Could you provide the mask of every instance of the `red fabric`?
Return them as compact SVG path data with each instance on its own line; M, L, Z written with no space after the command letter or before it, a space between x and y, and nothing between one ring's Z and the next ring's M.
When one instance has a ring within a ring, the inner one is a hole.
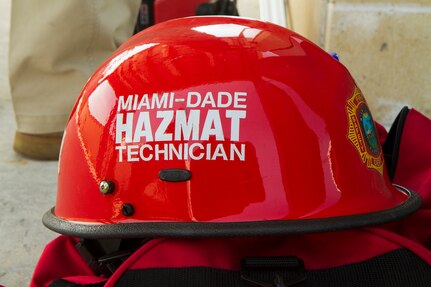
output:
M372 227L367 229L376 235L386 239L392 243L397 244L401 247L408 249L414 253L424 261L430 265L431 265L431 250L423 245L416 242L404 236L390 231L383 228ZM425 226L421 226L422 229Z
M402 137L399 153L398 162L395 175L394 182L412 189L420 193L424 200L424 206L428 211L431 207L431 120L427 118L416 110L412 109L408 114L404 127Z
M172 19L177 18L191 16L196 15L196 9L198 5L204 3L208 3L208 0L156 0L154 4L154 20L155 24Z
M31 280L30 287L44 287L49 285L54 280L66 277L74 277L73 282L83 284L97 283L103 281L101 278L97 278L76 250L75 246L77 242L77 239L67 236L61 235L48 244L45 248L35 269L33 276Z
M412 215L406 218L388 225L389 229L394 231L420 243L429 249L431 249L431 174L431 120L413 109L411 109L407 116L402 135L399 152L397 165L394 179L394 183L401 185L417 192L421 195L423 202L422 208Z
M367 228L363 229L316 234L298 235L267 238L263 237L247 238L213 239L156 239L143 246L137 251L125 262L121 266L107 282L104 286L114 286L118 279L126 270L157 267L209 266L222 269L239 270L239 263L244 256L270 256L295 255L303 259L307 269L316 269L329 268L365 260L401 247L405 247L416 253L425 261L431 265L431 253L419 244L387 230L379 228ZM75 240L65 236L60 236L47 246L35 271L31 286L48 286L53 280L61 278L70 282L81 284L90 284L102 282L106 279L95 276L79 256L74 248Z

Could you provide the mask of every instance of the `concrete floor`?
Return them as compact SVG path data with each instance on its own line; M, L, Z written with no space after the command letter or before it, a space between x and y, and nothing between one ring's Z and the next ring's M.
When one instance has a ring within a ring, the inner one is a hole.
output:
M41 222L42 214L55 204L57 162L41 162L28 160L15 153L12 149L13 136L15 131L15 124L12 104L10 98L7 77L7 47L9 16L9 1L0 1L0 186L0 272L0 285L9 287L20 286L28 286L36 263L45 245L57 235L44 227Z
M28 286L32 273L44 246L57 235L45 228L41 222L42 214L55 204L57 162L43 162L28 160L15 153L12 149L12 144L14 132L14 118L10 99L2 97L0 101L0 182L1 186L0 207L0 238L1 242L0 249L0 285L8 286Z

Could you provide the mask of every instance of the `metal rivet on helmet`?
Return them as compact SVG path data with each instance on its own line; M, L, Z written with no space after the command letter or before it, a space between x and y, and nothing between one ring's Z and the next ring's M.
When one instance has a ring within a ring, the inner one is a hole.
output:
M113 182L111 181L104 180L99 183L99 191L103 194L105 195L113 192L115 188L115 186Z

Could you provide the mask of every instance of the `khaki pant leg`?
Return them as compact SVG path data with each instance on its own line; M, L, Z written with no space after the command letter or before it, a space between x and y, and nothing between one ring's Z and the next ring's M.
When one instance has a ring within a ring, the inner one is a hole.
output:
M75 101L88 78L101 63L114 52L116 48L132 35L139 7L140 0L40 0L13 0L12 5L9 58L9 64L11 95L16 117L18 131L31 134L39 134L59 132L63 130Z

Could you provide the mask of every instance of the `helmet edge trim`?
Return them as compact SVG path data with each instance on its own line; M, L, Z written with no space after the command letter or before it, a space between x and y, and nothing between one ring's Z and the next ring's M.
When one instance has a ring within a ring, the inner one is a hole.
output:
M396 220L409 215L419 209L422 203L422 198L418 193L397 185L393 185L408 195L408 199L399 205L392 208L380 211L363 214L325 218L290 220L255 221L247 222L155 222L131 223L103 224L89 224L72 222L56 217L53 212L54 208L46 212L43 217L43 224L48 228L56 232L81 238L95 239L110 238L129 238L152 237L184 237L188 238L203 237L230 237L299 234L304 233L327 232L381 224Z

